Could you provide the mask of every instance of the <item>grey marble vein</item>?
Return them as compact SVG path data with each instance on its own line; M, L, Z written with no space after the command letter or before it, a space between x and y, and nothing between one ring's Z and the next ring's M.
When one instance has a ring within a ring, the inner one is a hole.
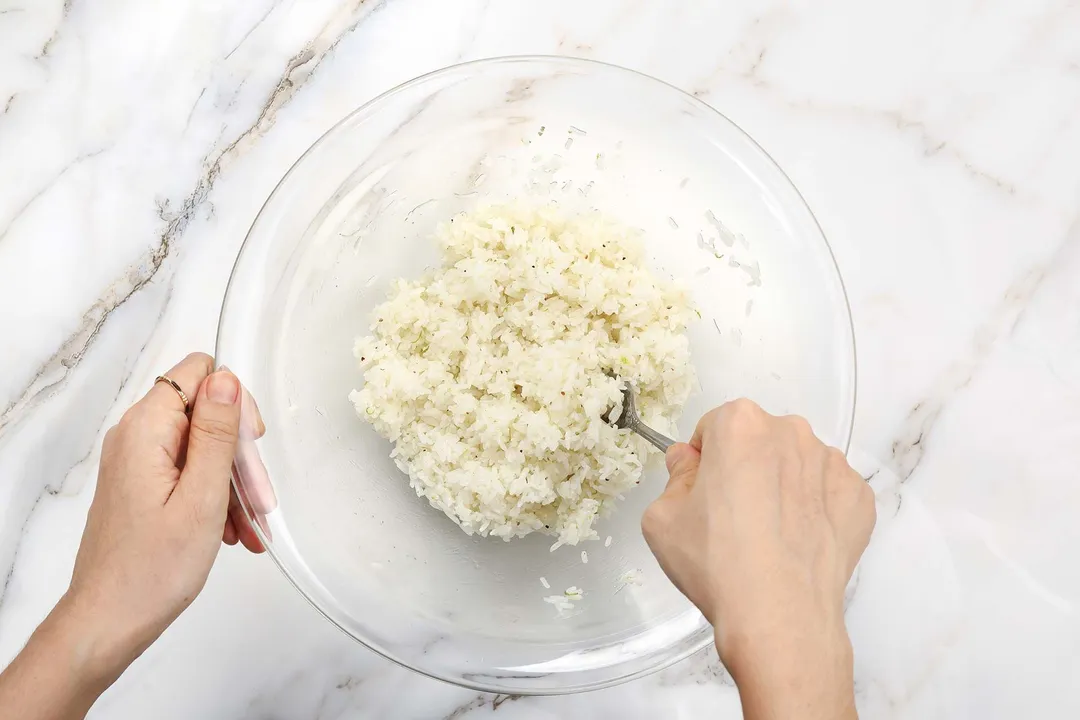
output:
M1080 233L1075 225L1067 237L1048 260L1022 272L1005 291L990 315L971 337L969 348L965 355L948 366L934 382L929 393L913 406L904 422L900 434L892 441L890 463L902 482L907 481L915 471L923 458L930 435L941 414L957 393L970 384L985 360L1002 338L1012 331L1040 287L1059 265L1058 260L1069 248L1071 244L1080 242Z
M59 41L62 28L65 20L67 20L71 9L75 0L64 0L61 9L61 14L59 22L51 35L43 44L35 59L39 60L43 60L48 57L56 42Z
M107 147L78 155L63 166L49 178L18 207L4 226L0 230L0 241L1 243L23 214L40 199L56 186L66 174L86 161L96 157L107 151ZM0 420L0 430L3 426ZM0 412L1 419L4 412Z
M247 143L254 142L272 127L279 111L293 98L345 34L352 32L381 3L358 0L324 25L320 34L286 62L284 72L264 103L255 121L226 146L204 162L207 169L176 211L163 216L166 226L154 245L129 267L84 314L78 327L67 339L33 374L29 382L14 393L15 400L0 411L0 432L19 415L32 409L41 394L61 386L68 371L79 363L112 313L152 280L171 251L173 244L181 237L194 216L206 201L225 163L243 152ZM57 175L58 180L72 165L68 165Z
M845 275L858 330L860 397L852 454L879 453L858 466L878 493L878 528L848 601L860 717L892 720L1080 716L1080 700L1067 692L1075 667L1052 659L1072 657L1080 583L1069 553L1080 541L1072 515L1080 454L1077 275L1080 180L1073 158L1080 152L1079 4L1074 0L878 4L839 0L825 13L811 4L663 3L641 0L523 4L516 0L260 1L240 14L232 4L73 3L63 19L62 0L0 0L0 7L25 9L0 16L0 44L17 39L0 60L0 128L34 183L8 182L3 222L78 154L117 140L114 149L60 179L22 214L0 247L14 305L22 286L44 288L53 267L34 233L60 233L93 216L86 208L123 214L118 239L108 222L47 244L67 261L94 258L41 312L12 311L15 346L33 350L4 360L12 370L0 406L16 401L0 419L0 582L0 656L11 657L64 585L92 484L100 432L174 355L207 338L225 267L257 207L285 152L293 156L337 118L380 90L453 61L518 52L586 53L698 91L768 148L811 200ZM738 717L738 695L714 654L703 653L627 686L572 697L512 699L456 688L411 674L354 644L310 610L268 561L224 548L203 596L100 702L90 718L395 718ZM159 268L136 292L127 263L150 258L171 231ZM349 27L376 11L381 14L348 39ZM149 50L155 55L145 69L129 66ZM89 112L72 123L49 112ZM166 151L143 164L142 148Z
M279 6L277 1L271 3L264 14L252 25L232 48L228 53L226 53L223 59L227 60L243 46L248 39L269 17Z
M32 502L15 502L7 510L18 519L18 532L0 537L0 568L3 568L4 580L0 590L0 607L4 602L8 586L17 565L19 551L25 535L26 528L44 499L68 493L67 481L73 469L87 461L95 451L105 418L130 381L133 361L119 369L111 392L100 393L101 386L110 387L110 379L98 373L90 380L94 386L94 400L83 403L79 418L68 418L52 427L44 440L40 441L40 456L46 458L41 464L42 471L35 473L28 472L28 464L21 465L18 479L24 487L33 485L36 489L22 497L33 497ZM149 323L132 358L138 358L153 339L171 298L171 285L166 285L156 312L156 322ZM0 433L0 460L9 460L1 454L19 437L17 423ZM6 462L0 462L0 471L10 470Z

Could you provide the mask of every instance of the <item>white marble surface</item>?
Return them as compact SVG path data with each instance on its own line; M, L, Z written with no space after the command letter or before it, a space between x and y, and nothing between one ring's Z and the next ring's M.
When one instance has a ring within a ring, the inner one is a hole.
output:
M766 147L803 191L833 246L851 298L859 350L860 383L855 436L858 464L876 466L881 518L848 612L857 658L857 698L864 718L1077 718L1080 703L1080 252L1080 3L1075 0L916 0L902 4L855 0L726 2L457 0L140 0L0 0L0 621L0 663L11 658L65 587L92 490L101 434L165 367L190 349L212 349L220 300L234 256L257 210L283 172L314 139L347 111L403 80L460 60L505 54L558 53L603 59L647 72L695 93L735 120ZM485 696L421 678L372 655L317 617L267 559L225 550L202 597L99 703L92 718L387 718L738 717L737 694L712 654L620 687L575 697L524 699Z

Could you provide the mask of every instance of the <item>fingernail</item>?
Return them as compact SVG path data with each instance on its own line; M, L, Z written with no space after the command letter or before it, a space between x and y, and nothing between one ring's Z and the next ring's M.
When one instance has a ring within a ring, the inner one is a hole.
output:
M240 385L238 379L230 372L224 369L211 374L207 380L207 397L212 401L221 404L230 405L235 403L239 397Z

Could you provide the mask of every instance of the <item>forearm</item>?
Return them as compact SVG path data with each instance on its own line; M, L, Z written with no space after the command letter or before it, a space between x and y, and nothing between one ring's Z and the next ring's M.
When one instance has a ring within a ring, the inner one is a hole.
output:
M787 635L782 638L764 636L727 639L721 655L738 687L745 720L858 720L854 702L853 661L851 646L846 634L842 633L826 638L809 635L798 637Z
M80 618L74 604L65 597L34 633L23 650L0 676L0 716L30 720L67 720L83 718L100 694L113 683L131 660L101 641L92 623Z

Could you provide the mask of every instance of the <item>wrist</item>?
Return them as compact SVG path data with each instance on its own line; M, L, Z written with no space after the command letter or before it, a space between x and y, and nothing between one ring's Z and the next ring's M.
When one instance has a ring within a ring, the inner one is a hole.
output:
M758 631L716 632L716 645L722 661L737 685L745 707L771 708L776 716L811 718L840 718L855 717L854 699L853 652L850 641L841 621L838 627L807 624L800 626L774 626Z
M91 694L95 697L108 688L143 650L94 613L90 607L69 592L63 596L41 627L45 640L57 659L62 659L72 681L80 691Z
M81 718L128 665L132 656L123 646L100 631L70 596L65 596L35 631L27 644L0 676L0 715L24 718Z

